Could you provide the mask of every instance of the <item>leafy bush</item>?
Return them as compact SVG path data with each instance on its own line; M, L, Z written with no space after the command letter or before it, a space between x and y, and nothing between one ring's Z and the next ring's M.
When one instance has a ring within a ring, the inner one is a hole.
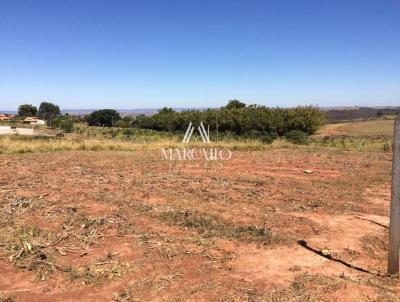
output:
M127 129L123 129L122 134L127 137L133 136L134 134L134 133L133 129L129 128L125 128Z
M300 130L291 130L285 134L285 138L289 141L295 144L307 144L308 142L308 134Z
M60 123L60 127L63 131L67 133L71 133L73 131L74 127L74 122L72 120L68 119L62 119Z
M124 128L128 128L132 127L133 117L131 116L126 116L119 120L115 123L114 124L115 127Z
M271 144L274 140L278 138L278 135L274 132L267 132L263 135L262 140L263 142L267 144Z
M95 111L84 117L87 122L89 126L103 126L110 127L114 125L117 121L121 119L120 115L116 110L110 109L105 109L101 110Z
M67 133L71 133L73 131L74 127L74 121L70 118L66 116L62 117L58 117L54 119L51 121L51 125L53 128L57 128L61 129L65 132Z

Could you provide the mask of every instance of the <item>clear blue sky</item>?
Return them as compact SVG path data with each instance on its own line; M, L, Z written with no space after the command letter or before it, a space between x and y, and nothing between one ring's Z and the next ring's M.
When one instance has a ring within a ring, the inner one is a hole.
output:
M12 110L22 103L38 104L45 99L54 102L64 109L79 108L156 108L164 106L179 107L214 107L224 105L228 99L236 98L245 102L285 107L306 104L317 104L322 106L369 105L400 105L400 0L305 0L247 1L223 0L108 1L0 0L0 109Z

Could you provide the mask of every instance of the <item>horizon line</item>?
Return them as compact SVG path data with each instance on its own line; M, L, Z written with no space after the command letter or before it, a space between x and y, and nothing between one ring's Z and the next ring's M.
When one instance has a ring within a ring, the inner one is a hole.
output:
M217 107L173 107L169 106L155 107L131 108L115 108L104 106L106 107L94 108L60 108L60 111L93 111L107 109L112 109L118 111L129 111L152 110L159 110L163 108L170 108L174 110L177 109L189 110L204 109L219 109L225 106ZM400 108L400 105L365 105L331 106L306 105L286 106L273 106L261 105L259 106L265 106L269 108L292 108L310 106L314 106L323 109L333 109L362 108L380 109L391 108ZM19 109L0 109L0 112L17 112ZM249 104L252 105L258 105L260 104Z

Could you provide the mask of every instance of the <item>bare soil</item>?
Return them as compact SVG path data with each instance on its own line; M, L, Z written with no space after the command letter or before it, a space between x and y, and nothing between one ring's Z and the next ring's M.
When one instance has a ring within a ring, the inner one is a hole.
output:
M399 301L399 280L385 276L387 251L391 158L389 154L352 152L329 150L294 149L251 152L234 152L232 159L222 164L203 166L203 162L178 165L162 160L161 152L62 152L43 154L0 155L0 294L3 301Z

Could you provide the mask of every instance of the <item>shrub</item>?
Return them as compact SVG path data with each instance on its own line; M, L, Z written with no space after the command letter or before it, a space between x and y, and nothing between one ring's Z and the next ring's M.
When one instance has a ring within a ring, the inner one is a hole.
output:
M122 133L127 137L133 136L134 134L134 133L133 129L129 128L124 128L126 129L123 129Z
M386 142L383 146L383 151L386 152L390 152L391 150L391 145L390 144Z
M285 134L285 138L289 141L295 144L307 144L308 142L308 137L307 133L304 132L299 130L291 130Z
M112 109L105 109L101 110L95 111L85 117L86 121L88 122L89 126L105 126L110 127L114 125L117 121L121 119L120 114L116 111Z
M274 132L268 132L264 133L264 134L262 138L262 141L267 144L271 144L276 138L277 140L278 135Z
M60 127L63 131L67 133L71 133L73 131L74 127L74 122L72 120L68 119L64 119L60 121Z
M114 127L123 128L127 128L130 126L128 125L122 120L118 120L118 121L114 123Z

